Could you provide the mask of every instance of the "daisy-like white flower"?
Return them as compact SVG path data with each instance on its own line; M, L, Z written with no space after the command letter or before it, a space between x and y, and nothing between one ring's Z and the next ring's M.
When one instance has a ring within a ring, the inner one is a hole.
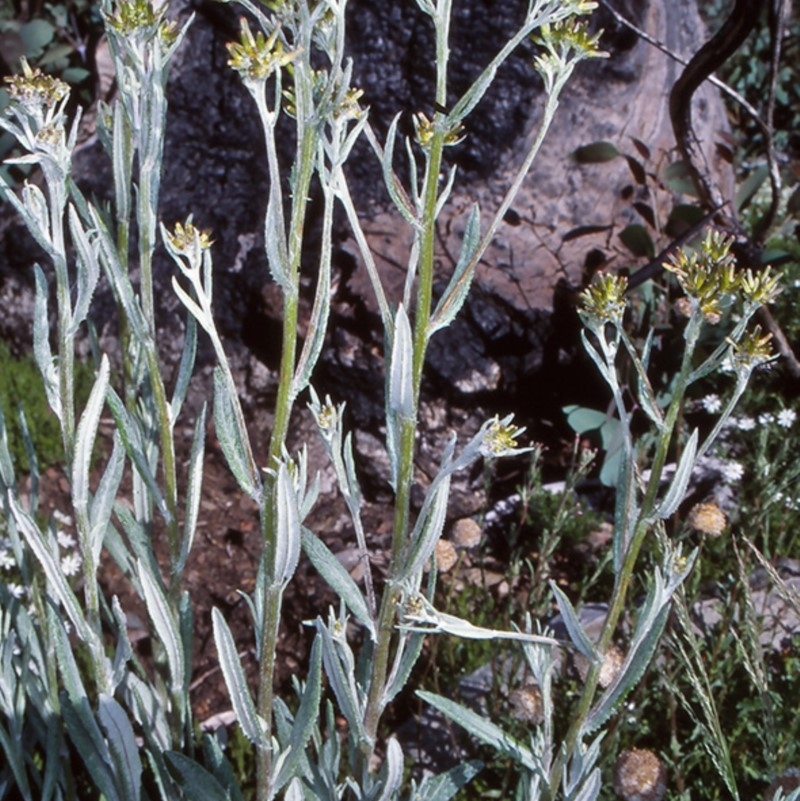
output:
M729 461L724 463L721 467L722 476L727 483L734 483L740 480L744 474L744 469L740 462L734 461Z
M25 592L25 588L21 585L17 583L9 583L7 586L8 591L14 598L19 599L23 598Z
M9 551L5 550L0 550L0 569L5 570L9 570L13 568L16 564L15 560L13 556Z
M64 575L69 577L75 575L79 572L81 565L81 558L79 554L72 552L65 556L61 561L61 567Z
M737 418L736 423L737 427L742 431L749 431L755 429L756 425L756 420L749 416L744 416Z
M792 409L782 409L777 416L777 424L782 427L788 429L793 425L797 418L797 413Z
M62 525L69 526L73 525L73 518L57 509L53 511L53 517L56 521Z
M57 539L59 546L65 549L70 549L74 547L76 543L75 539L72 535L65 531L59 529L56 534Z
M758 416L758 423L763 426L770 425L775 420L775 416L770 413L763 413Z
M709 413L716 413L722 408L722 402L720 398L717 394L708 394L699 401L705 411Z

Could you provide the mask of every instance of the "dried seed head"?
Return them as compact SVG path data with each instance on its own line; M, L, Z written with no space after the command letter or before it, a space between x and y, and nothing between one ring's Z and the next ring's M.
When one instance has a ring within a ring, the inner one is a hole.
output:
M452 542L445 539L441 539L436 543L435 554L437 569L441 572L448 572L454 567L458 560L456 549Z
M511 695L509 699L514 711L515 716L521 721L535 725L540 725L544 719L544 711L542 693L539 687L535 684L530 684L514 691Z
M624 662L624 654L616 645L610 645L604 656L598 679L598 683L602 689L608 688L618 675ZM590 664L588 660L580 654L577 654L574 661L581 680L585 682L588 676Z
M646 749L633 749L624 751L618 757L614 771L614 788L618 796L626 801L662 801L666 792L666 768L655 753Z
M455 523L451 537L456 547L467 549L475 547L480 543L482 536L482 531L481 527L477 522L470 518L462 518Z
M719 537L723 532L727 523L726 517L720 508L714 502L697 504L690 510L688 520L690 526L698 532L714 537Z

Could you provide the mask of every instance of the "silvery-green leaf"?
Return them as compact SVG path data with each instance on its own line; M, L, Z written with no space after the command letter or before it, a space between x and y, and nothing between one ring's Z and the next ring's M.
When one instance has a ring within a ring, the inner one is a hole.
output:
M215 777L197 762L189 757L177 751L167 751L164 756L168 766L184 794L185 798L194 801L230 801L230 795Z
M106 736L108 749L111 757L117 784L124 799L139 799L141 794L141 781L142 767L133 729L125 711L114 698L101 693L98 700L97 719Z
M289 752L273 782L273 788L276 793L290 780L296 777L300 765L307 755L307 746L319 718L321 694L321 670L322 662L320 641L318 637L314 640L310 657L308 676L300 704L294 719L289 739Z
M128 413L122 401L113 388L108 387L106 400L115 422L127 454L135 466L138 474L147 487L150 498L154 501L165 521L170 522L171 516L160 488L151 469L142 444L142 435L137 420Z
M99 212L94 207L90 207L91 219L96 231L100 262L112 287L115 298L124 310L126 317L131 328L131 334L136 340L143 342L149 336L147 323L137 300L137 295L133 288L127 271L120 260L116 244Z
M46 201L40 189L33 184L26 184L23 190L24 194L26 186L29 191L38 192L40 198L31 197L30 201L23 202L0 174L0 195L11 204L23 220L26 226L39 245L49 254L53 255L53 247L50 238L49 213ZM47 226L41 229L39 219L42 212L33 208L43 202L43 210L47 217ZM5 164L11 163L6 159ZM32 208L28 207L29 202Z
M390 409L400 417L409 420L413 418L414 410L413 369L413 344L410 324L404 306L400 304L395 316L390 367L389 400Z
M456 765L445 772L437 775L426 776L419 786L416 797L429 801L449 801L460 789L468 784L483 768L483 763L476 760L471 760Z
M194 540L202 493L203 464L206 418L206 406L204 403L196 423L189 463L189 472L186 490L186 507L183 538L179 560L175 567L176 574L180 575L183 571Z
M117 492L123 474L125 462L125 453L119 434L115 430L113 440L113 448L94 496L91 501L89 511L89 523L90 529L89 540L93 555L95 564L98 563L106 531L109 527Z
M694 429L685 446L671 484L657 508L656 515L662 519L668 518L674 514L685 496L694 466L698 442L698 429Z
M45 392L49 406L61 421L61 405L59 393L59 386L58 369L55 365L49 342L48 287L46 277L39 266L35 263L34 268L35 290L35 299L33 329L33 349L35 359L43 378Z
M613 548L613 563L615 575L621 570L633 533L639 514L639 510L636 501L636 484L634 474L635 457L634 459L621 459L620 464L620 472L617 484L614 519Z
M280 186L280 182L273 179L270 183L270 192L265 219L265 246L269 269L276 283L287 293L291 294L295 291L288 270L289 259L283 217L283 206Z
M76 249L78 258L77 271L77 295L72 317L66 335L71 337L76 333L81 323L86 319L91 301L98 281L100 269L96 253L85 232L74 206L69 203L68 210L68 217L73 243Z
M324 188L325 207L323 213L322 249L320 256L320 267L318 271L314 302L309 323L309 328L297 365L293 382L292 394L295 398L308 384L322 349L328 325L331 295L331 250L334 196L330 189Z
M232 801L244 801L233 767L226 757L223 747L227 748L227 744L223 742L215 735L206 732L202 739L203 763L209 769L230 795Z
M271 578L274 585L285 585L291 578L297 566L301 544L301 529L297 497L292 480L285 462L281 462L278 469L275 493L276 516L274 574Z
M214 372L214 417L217 436L229 466L240 487L252 498L258 501L261 491L260 480L249 461L248 453L243 441L246 432L241 432L230 395L231 390L221 369L217 367Z
M200 306L196 300L189 295L183 288L178 281L176 276L173 276L171 281L173 290L176 295L191 315L201 326L209 334L213 328L213 322L210 318L208 313Z
M139 678L133 671L127 671L124 682L121 688L128 707L131 711L140 729L145 740L151 748L149 750L160 754L169 749L172 737L169 724L166 718L166 706L163 702L163 698L153 686Z
M356 583L341 563L328 548L321 539L304 527L302 534L302 544L304 552L318 572L328 584L345 603L354 616L366 627L372 640L376 640L376 634L374 626L365 598Z
M47 610L50 621L49 628L55 640L55 651L59 669L65 690L61 695L61 711L68 735L97 787L108 801L128 801L119 794L112 766L112 759L102 734L95 720L70 643L62 622L57 617L54 610Z
M592 663L596 663L599 658L593 645L583 628L572 604L555 582L549 581L550 585L554 595L571 642L582 655Z
M399 643L394 658L394 664L384 694L383 703L388 704L406 687L411 673L419 658L424 644L426 635L422 633L405 632Z
M17 790L25 801L34 801L28 781L25 765L25 757L22 751L22 738L13 736L7 732L4 726L0 723L0 753L5 754L5 761L14 779ZM0 786L0 791L3 791L3 786Z
M480 241L480 209L476 202L472 208L465 227L459 260L447 286L438 303L432 316L429 326L429 336L438 330L447 327L457 315L466 299L473 279L476 263L473 258Z
M173 395L170 404L170 416L173 426L179 415L188 390L195 361L197 340L197 323L195 317L190 314L187 318L184 343Z
M305 801L305 797L302 782L299 778L295 777L290 783L284 795L284 801Z
M407 222L416 227L418 223L415 213L397 180L392 167L394 155L394 146L397 134L397 129L401 114L399 113L394 117L387 134L382 162L384 181L391 199L398 210Z
M586 352L595 364L603 377L608 384L612 385L616 382L616 378L612 375L606 362L601 354L589 339L584 328L581 331L581 339Z
M438 219L452 191L456 175L457 169L456 165L453 165L448 171L446 183L436 201L435 214L435 219Z
M106 394L108 388L110 367L107 357L104 355L100 365L100 369L77 428L74 459L72 466L72 503L77 516L88 521L89 488L89 474L91 466L92 453Z
M598 729L614 713L621 702L640 680L651 661L669 614L669 607L664 605L650 621L650 627L631 647L618 675L589 714L581 731L588 734Z
M393 801L401 786L403 778L404 757L402 749L396 738L392 736L388 740L386 744L386 753L384 766L385 772L385 777L383 781L383 790L377 801Z
M24 536L26 542L43 568L51 590L56 600L63 605L69 619L79 637L87 643L91 643L95 637L84 618L81 605L71 588L56 557L44 539L35 522L17 503L13 497L9 497L9 505L15 524Z
M268 741L263 722L258 715L243 673L233 638L227 623L216 607L212 611L212 618L215 642L220 660L220 665L237 719L246 737L256 746L268 747Z
M4 489L14 487L16 482L14 466L9 449L8 442L8 431L5 420L5 417L0 407L0 480Z
M113 595L111 604L113 616L116 624L117 640L111 671L111 690L115 690L122 681L127 670L127 664L133 654L132 646L127 632L128 622L125 614L116 595Z
M417 696L440 711L470 734L504 755L531 771L538 772L542 770L541 761L529 748L483 716L445 697L425 691L417 691Z
M165 594L160 582L154 577L144 563L140 560L138 573L147 610L153 624L155 634L163 645L169 667L172 685L171 689L176 694L181 693L184 683L184 658L181 637L177 622L172 614Z
M132 142L128 121L125 116L123 102L116 102L113 107L112 150L113 173L115 189L115 205L119 219L128 220L131 214L130 203L131 197L133 153ZM105 121L108 110L108 106L98 108L98 118Z
M413 576L420 571L432 556L441 537L444 526L449 498L450 477L447 475L440 480L436 481L429 487L425 502L415 524L411 537L411 550L401 573L402 578L407 578Z
M341 658L345 655L340 653L340 649L347 648L346 643L337 643L334 639L329 628L318 617L315 623L322 645L322 657L326 675L341 710L359 744L367 743L367 737L363 725L363 712L358 697L354 667L347 658ZM334 621L332 625L341 625L338 621Z
M578 793L573 796L569 796L569 801L596 801L602 788L601 773L599 768L594 768L589 774L579 789Z

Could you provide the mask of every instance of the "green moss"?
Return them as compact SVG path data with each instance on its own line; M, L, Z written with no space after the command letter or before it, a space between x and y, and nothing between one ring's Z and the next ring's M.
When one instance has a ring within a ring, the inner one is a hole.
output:
M9 450L17 468L26 472L31 468L28 458L19 417L19 409L23 411L40 469L63 463L64 458L59 421L48 405L40 372L32 356L15 357L6 343L0 341L0 407L6 422ZM91 365L77 363L75 381L78 408L82 407L88 398L94 379Z

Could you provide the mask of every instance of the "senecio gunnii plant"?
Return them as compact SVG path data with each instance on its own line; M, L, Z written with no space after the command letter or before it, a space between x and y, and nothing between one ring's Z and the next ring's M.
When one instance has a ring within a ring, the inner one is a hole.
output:
M98 111L98 133L113 165L113 204L100 208L84 197L70 176L78 122L66 120L67 85L26 65L7 85L12 102L0 123L27 153L15 161L39 166L45 186L1 187L46 254L55 282L55 348L51 347L49 284L44 268L35 266L34 350L50 406L59 420L83 575L76 582L61 568L59 546L67 535L39 513L37 471L31 442L31 492L22 497L0 419L0 468L5 540L27 593L0 588L0 791L32 799L243 799L243 791L217 733L198 735L189 700L193 620L183 575L200 512L206 410L199 412L181 493L174 435L193 370L199 327L215 351L213 415L217 436L236 481L259 506L263 547L255 590L247 599L253 620L258 668L257 687L248 686L228 625L219 609L212 612L215 643L236 718L256 757L256 798L446 801L475 776L481 764L466 761L442 775L404 782L404 755L398 739L381 731L382 713L407 683L427 634L518 640L541 696L541 711L526 743L450 699L423 692L421 697L519 765L518 799L596 799L600 790L602 729L652 659L671 604L694 559L669 543L662 523L678 509L695 462L719 433L755 367L769 358L766 338L746 330L753 312L778 291L773 276L733 270L727 240L712 235L695 254L681 254L671 266L686 294L686 352L668 408L659 407L646 375L651 337L639 353L623 329L624 281L606 275L583 294L584 344L612 390L625 438L613 543L614 588L600 641L591 642L567 596L551 586L569 637L559 642L540 621L523 620L515 631L486 630L434 608L436 569L427 570L443 530L451 477L478 460L525 452L511 418L488 420L466 444L450 439L416 516L411 507L420 389L428 343L459 313L477 266L540 148L567 80L580 59L601 55L580 18L595 6L583 0L531 0L517 32L455 103L448 85L450 0L417 0L435 29L435 95L414 118L414 134L404 142L411 180L404 186L394 169L399 116L381 144L371 126L346 55L345 0L245 0L240 40L229 45L230 62L251 95L262 126L269 183L265 204L265 260L283 295L282 351L274 425L268 443L252 443L222 340L213 319L213 236L191 221L158 223L169 64L192 19L179 26L145 0L101 0L119 91L118 99ZM333 215L338 204L351 226L377 302L386 342L386 439L394 496L390 564L382 582L374 578L350 433L344 430L342 406L317 396L309 382L323 346L330 306ZM530 36L538 48L533 67L544 82L543 118L497 211L487 217L475 204L466 221L460 258L441 297L434 298L436 222L451 194L456 170L445 167L444 151L463 139L466 121L490 86L498 68ZM414 234L402 298L387 296L351 196L345 165L358 138L365 137L380 161L389 197ZM291 414L298 400L309 403L349 511L365 574L358 584L318 536L304 525L318 491L305 454L286 451ZM282 596L303 553L338 594L341 606L318 615L306 678L291 701L273 693ZM188 312L182 358L169 382L159 358L152 264L159 237L176 266L172 286ZM692 383L718 368L732 371L736 384L715 428L705 440L677 431L678 413ZM147 609L154 648L152 665L138 659L127 634L126 609L100 591L103 551L120 567ZM555 739L553 692L557 649L578 653L588 665L583 694L563 743ZM297 334L308 195L317 186L324 204L309 335L301 344ZM88 314L101 274L114 291L119 316L121 370L112 372L110 356L99 351ZM654 452L642 453L630 432L630 411L617 377L622 357L630 359L638 375L637 402L658 434ZM745 304L728 341L698 365L694 356L700 330L738 297ZM76 336L87 328L94 346L97 376L88 401L78 415L74 381ZM627 614L644 541L658 541L662 563L647 576L647 598ZM114 417L113 445L96 484L89 477L103 409ZM290 169L278 158L277 125L282 115L293 119L296 149ZM666 492L662 486L665 464L677 445L682 453ZM133 477L132 498L119 496L126 464ZM153 542L165 532L167 558L159 562ZM354 623L364 631L357 653L347 632ZM334 725L334 704L348 725L343 737ZM624 657L614 643L630 631ZM617 662L611 676L603 663L612 652ZM333 698L323 702L323 673Z

